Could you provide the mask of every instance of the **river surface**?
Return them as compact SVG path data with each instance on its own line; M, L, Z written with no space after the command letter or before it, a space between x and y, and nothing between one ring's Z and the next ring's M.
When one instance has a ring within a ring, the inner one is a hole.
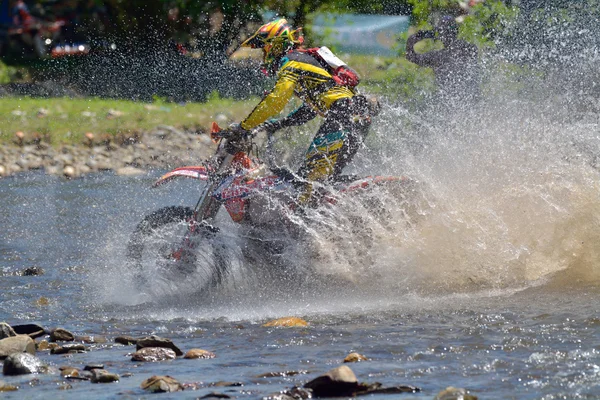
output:
M124 252L127 237L144 214L166 205L190 204L195 200L197 183L176 182L169 188L148 190L157 173L135 178L118 177L108 173L72 180L31 173L0 180L0 319L12 324L37 323L47 328L63 327L78 335L106 336L108 343L91 345L87 353L66 356L37 353L45 362L55 367L103 363L109 371L127 376L113 384L94 384L84 381L70 381L70 390L58 390L64 381L57 373L2 378L21 387L17 392L1 394L6 399L67 398L151 398L139 388L142 381L153 375L169 375L196 388L160 398L197 398L216 391L237 398L261 398L304 383L340 364L347 354L358 351L370 360L349 365L362 382L381 382L384 386L413 385L421 388L420 394L378 395L370 398L432 398L447 386L464 387L481 398L547 399L562 398L600 398L600 286L587 274L569 272L569 266L533 277L529 274L501 283L479 276L465 284L462 278L470 273L459 263L471 263L468 257L449 258L448 254L467 250L440 248L454 245L453 240L437 241L438 253L448 253L438 261L441 276L422 275L419 280L407 259L420 260L408 250L429 237L441 235L419 230L419 241L394 234L378 246L383 260L374 262L386 272L374 282L362 282L344 287L334 283L283 291L276 282L217 293L180 295L177 281L166 294L148 301L128 282ZM181 349L202 348L216 353L215 359L140 363L129 361L134 348L114 344L113 339L120 335L144 336L154 334L172 339ZM261 325L274 318L293 315L303 318L310 324L305 328L266 328ZM40 267L46 272L40 276L20 276L16 273L30 267ZM240 386L216 387L212 384L230 381ZM439 283L449 277L459 278L460 284ZM394 240L404 240L403 246L394 246Z

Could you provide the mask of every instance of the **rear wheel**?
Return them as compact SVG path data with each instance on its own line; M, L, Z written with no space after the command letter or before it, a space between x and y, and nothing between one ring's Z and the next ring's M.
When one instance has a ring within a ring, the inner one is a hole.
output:
M162 281L177 283L184 280L193 283L194 287L200 290L216 286L222 282L228 270L224 251L217 242L218 229L204 223L199 223L193 220L194 212L190 207L173 206L160 209L146 216L137 226L130 239L127 249L127 258L136 275L137 284L143 285Z

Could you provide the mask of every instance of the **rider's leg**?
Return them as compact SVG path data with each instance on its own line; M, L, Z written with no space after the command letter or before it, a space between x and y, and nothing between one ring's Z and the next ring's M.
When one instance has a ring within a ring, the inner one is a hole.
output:
M333 176L340 168L338 165L342 158L342 151L347 147L348 129L336 118L329 117L319 129L307 151L304 163L297 174L309 181L306 185L305 189L298 199L301 204L305 204L313 197L313 186L311 182L322 182L327 180Z

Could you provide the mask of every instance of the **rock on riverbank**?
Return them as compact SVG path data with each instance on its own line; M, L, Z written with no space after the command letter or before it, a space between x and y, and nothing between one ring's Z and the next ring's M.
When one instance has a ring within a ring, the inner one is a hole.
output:
M77 145L65 145L55 148L47 144L40 138L16 138L16 144L0 146L0 177L33 170L42 170L49 174L65 176L71 178L98 171L111 170L122 175L132 175L150 169L168 169L185 165L196 165L203 160L209 158L215 148L208 135L201 132L179 130L168 126L160 126L151 131L127 135L98 137L88 133L84 142Z

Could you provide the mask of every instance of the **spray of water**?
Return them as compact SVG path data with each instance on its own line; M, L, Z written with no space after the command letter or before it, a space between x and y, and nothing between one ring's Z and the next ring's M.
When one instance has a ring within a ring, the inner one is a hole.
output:
M375 124L365 149L355 158L353 169L358 174L403 175L415 183L409 187L380 187L359 196L340 197L338 203L289 217L294 233L269 232L283 243L274 256L256 243L269 234L242 230L229 224L221 236L231 268L228 278L215 292L194 294L193 278L172 282L157 293L164 297L172 296L211 305L210 312L219 314L220 305L228 309L228 315L269 314L272 308L316 312L330 309L332 299L342 299L348 307L399 303L416 296L420 299L460 294L471 296L506 293L534 286L574 287L600 284L600 252L596 249L600 238L600 192L597 162L599 150L597 110L592 107L591 92L581 92L582 82L573 90L565 84L566 69L583 78L593 60L583 64L579 54L577 64L566 63L560 68L515 70L506 66L505 49L484 59L482 67L486 78L486 90L477 104L439 104L434 101L415 111L399 104L387 104ZM150 298L157 301L156 292Z

